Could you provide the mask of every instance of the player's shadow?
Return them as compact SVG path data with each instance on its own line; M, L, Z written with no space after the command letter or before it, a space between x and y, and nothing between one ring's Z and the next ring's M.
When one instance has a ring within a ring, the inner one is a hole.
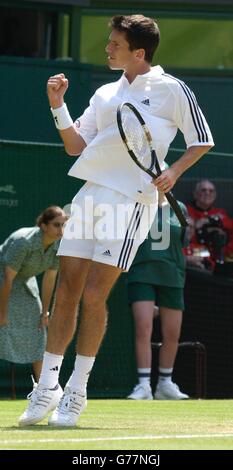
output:
M99 431L112 430L114 429L112 426L106 427L100 426L102 427L94 427L88 426L90 427L78 426L47 426L45 423L44 425L40 424L34 424L36 425L23 426L23 427L15 425L6 428L4 427L0 427L0 431L8 432L17 431L17 432L22 431L26 431L31 430L32 432L39 431L44 430L42 431L50 432L56 430L78 430L83 431L88 430L95 430ZM123 430L132 429L130 428L121 428L117 427L116 429L119 430Z

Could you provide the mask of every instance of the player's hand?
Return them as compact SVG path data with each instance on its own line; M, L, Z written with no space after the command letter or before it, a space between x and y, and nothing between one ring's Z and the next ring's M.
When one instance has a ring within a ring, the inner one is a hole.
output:
M68 80L63 73L62 73L49 77L47 84L47 92L50 105L53 108L57 108L63 105L64 101L64 95L69 85Z
M153 183L157 188L158 190L164 193L165 193L171 190L175 184L177 178L175 172L172 168L172 167L161 172L163 173L155 179L154 178Z

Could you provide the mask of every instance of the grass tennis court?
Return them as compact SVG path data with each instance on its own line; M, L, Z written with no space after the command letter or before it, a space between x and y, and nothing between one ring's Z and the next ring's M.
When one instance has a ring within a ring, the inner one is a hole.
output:
M45 420L40 424L19 429L17 422L18 418L24 409L27 402L20 400L3 401L0 404L0 424L1 430L0 449L29 449L38 450L45 449L53 450L57 449L84 450L106 450L110 449L121 450L161 450L165 449L176 450L201 450L205 449L216 450L233 450L233 400L199 400L177 401L140 401L114 400L89 400L87 409L80 418L78 427L69 429L48 427Z

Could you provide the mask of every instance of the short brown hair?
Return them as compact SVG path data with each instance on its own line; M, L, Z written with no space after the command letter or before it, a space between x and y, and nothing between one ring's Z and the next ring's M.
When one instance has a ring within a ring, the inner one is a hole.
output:
M151 64L153 57L154 53L158 46L160 41L160 32L157 23L153 19L146 17L142 15L128 15L130 16L122 15L113 16L109 24L111 28L120 32L125 32L130 51L137 49L143 48L145 51L145 60Z
M62 208L58 206L52 205L54 206L50 206L47 208L37 217L36 221L36 225L40 227L43 223L47 225L50 222L55 218L60 216L64 216L64 212Z

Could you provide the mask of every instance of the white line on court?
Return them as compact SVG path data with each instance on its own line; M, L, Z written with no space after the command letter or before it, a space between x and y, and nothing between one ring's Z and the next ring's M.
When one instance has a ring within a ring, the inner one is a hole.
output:
M233 433L220 433L216 434L197 434L175 435L163 435L155 436L157 435L137 436L108 437L90 438L54 438L32 439L13 439L1 440L0 444L15 444L26 443L24 444L31 443L45 443L68 442L66 443L73 442L77 443L86 442L111 441L141 440L152 440L175 439L184 439L205 438L209 439L214 438L233 438Z

